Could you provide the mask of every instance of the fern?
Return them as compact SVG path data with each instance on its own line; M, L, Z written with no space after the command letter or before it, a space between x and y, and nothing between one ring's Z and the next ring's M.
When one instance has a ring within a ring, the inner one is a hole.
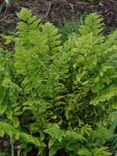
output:
M85 35L91 33L93 33L93 35L99 35L99 32L100 34L103 30L104 23L103 25L102 20L104 19L100 18L102 17L98 15L95 13L91 13L93 14L89 14L91 15L87 17L85 21L85 25L82 25L80 29L80 31L81 35Z
M41 26L43 32L43 34L44 32L47 37L47 42L49 49L50 54L54 52L54 53L59 51L60 49L60 42L61 44L60 36L62 35L58 34L58 29L53 26L52 24L48 23L45 24Z
M36 147L39 151L38 155L43 156L47 155L52 156L63 149L71 156L82 155L101 155L108 156L110 153L107 147L105 147L106 142L112 137L112 132L108 128L113 119L112 114L112 110L116 111L117 96L116 83L117 74L116 57L117 54L116 31L108 36L102 35L103 27L102 18L94 13L86 17L85 24L81 26L78 32L80 35L76 33L70 35L67 41L63 43L61 42L60 35L56 27L49 23L42 24L40 20L33 16L30 10L23 8L18 15L21 20L17 26L18 31L17 36L13 39L15 42L15 52L12 54L0 48L0 112L4 119L0 123L0 135L4 136L5 134L9 135L13 143L18 140L21 141L20 150L25 153L29 147Z

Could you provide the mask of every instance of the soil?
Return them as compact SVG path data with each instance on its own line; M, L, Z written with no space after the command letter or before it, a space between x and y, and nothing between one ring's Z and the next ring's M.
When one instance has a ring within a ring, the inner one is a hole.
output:
M94 0L94 2L93 4L85 2L82 0L54 0L51 2L51 6L49 11L47 15L47 12L49 4L48 0L27 0L29 1L23 0L11 0L10 6L6 7L8 8L3 8L1 12L0 13L0 30L6 32L11 31L15 31L16 26L16 22L18 21L16 14L22 7L26 7L27 8L32 9L33 13L38 17L42 19L42 21L47 21L51 22L56 25L57 25L63 22L65 18L69 19L73 19L77 17L82 14L88 14L92 12L97 12L103 16L106 27L106 31L109 32L117 28L117 1L115 0Z

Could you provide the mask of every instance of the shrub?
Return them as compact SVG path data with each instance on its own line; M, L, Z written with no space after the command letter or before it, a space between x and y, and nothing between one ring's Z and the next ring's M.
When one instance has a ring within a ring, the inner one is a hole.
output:
M18 28L18 33L15 39L15 48L14 53L10 53L0 48L0 112L4 119L0 123L0 136L4 136L5 133L10 136L12 143L18 140L20 141L19 154L21 149L25 153L30 149L34 147L38 148L40 156L44 156L46 155L53 156L59 151L64 150L71 156L84 156L82 155L91 156L91 155L98 156L106 156L111 155L108 149L105 145L106 141L111 138L111 132L108 128L112 119L112 111L117 109L116 103L117 89L117 65L116 61L117 45L117 31L114 32L106 37L102 35L103 27L102 18L94 13L86 17L85 24L80 26L78 35L73 33L65 43L61 44L60 35L57 28L48 22L43 25L34 15L33 17L31 11L23 8L18 16L22 21L18 23L17 30Z

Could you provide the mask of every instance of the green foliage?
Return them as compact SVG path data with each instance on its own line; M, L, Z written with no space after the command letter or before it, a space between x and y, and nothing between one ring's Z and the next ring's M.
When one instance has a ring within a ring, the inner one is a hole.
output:
M61 36L62 41L65 42L67 39L68 41L69 36L74 33L79 34L79 29L80 25L84 23L83 15L79 15L81 16L77 17L77 19L72 20L68 20L66 19L63 24L63 25L58 26L60 27L59 31L62 35Z
M113 120L110 128L113 133L113 137L111 139L109 143L113 154L117 153L117 111L115 111L115 113L114 111L112 115L113 119ZM114 104L117 105L117 103Z
M0 152L0 155L3 156L11 156L7 153Z
M79 35L75 33L70 36L67 41L62 44L58 29L49 23L42 24L40 20L33 16L31 11L23 8L18 15L18 16L22 21L18 23L17 29L19 30L16 38L15 39L15 53L9 53L0 48L0 114L4 116L4 120L0 121L0 136L9 135L12 141L20 140L21 144L18 150L29 149L34 146L39 149L38 156L46 156L44 155L54 156L58 150L64 149L71 156L83 155L102 156L100 155L107 156L111 155L107 147L105 147L106 141L112 137L112 133L108 128L112 120L112 111L117 109L116 101L117 89L117 65L116 61L117 51L117 30L108 36L103 36L102 31L102 24L100 16L91 13L86 19L84 25L80 26L79 31Z

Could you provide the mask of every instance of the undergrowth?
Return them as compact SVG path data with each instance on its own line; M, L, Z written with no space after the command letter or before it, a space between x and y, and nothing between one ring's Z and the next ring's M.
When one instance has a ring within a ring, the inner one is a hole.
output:
M84 24L84 19L83 15L80 15L80 16L72 20L65 19L62 25L59 25L59 31L61 35L61 38L62 42L66 42L64 41L68 40L69 36L70 35L74 33L79 34L80 34L79 29L80 25L83 24Z

